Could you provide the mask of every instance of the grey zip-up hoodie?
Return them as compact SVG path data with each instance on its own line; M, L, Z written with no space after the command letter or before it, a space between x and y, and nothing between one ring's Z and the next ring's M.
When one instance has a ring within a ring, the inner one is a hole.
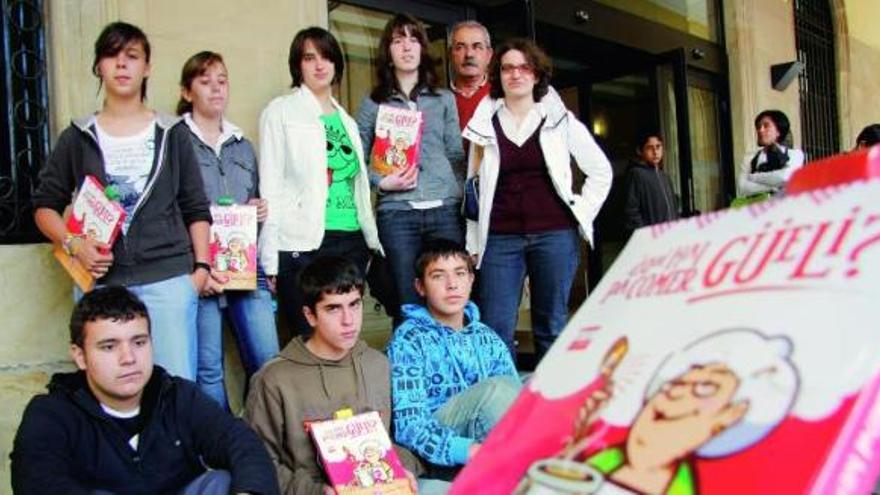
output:
M212 221L200 173L187 128L181 123L181 119L157 113L154 159L148 180L131 216L131 221L127 233L116 241L112 251L114 259L109 272L99 280L99 284L132 286L162 281L179 275L191 273L194 261L188 226L195 221ZM91 115L74 121L60 136L51 154L38 174L38 185L33 197L34 209L49 208L61 214L72 201L85 176L93 175L104 185L108 184L102 152L97 139L95 117Z
M444 205L455 205L460 203L463 193L463 184L465 173L464 155L455 99L451 92L445 89L438 89L432 92L425 88L421 88L415 101L416 109L423 112L423 128L420 149L419 171L416 188L410 191L392 192L379 192L377 210L395 210L410 209L409 201L419 201L442 200ZM364 156L369 165L375 133L376 119L380 106L368 96L363 99L355 117L364 149ZM384 104L399 108L408 108L408 99L396 91ZM370 184L376 188L382 177L370 170Z
M340 361L325 360L310 353L301 336L291 341L276 358L269 362L253 377L243 418L263 440L276 467L282 494L299 495L322 494L326 478L318 462L318 454L304 426L310 422L332 419L333 413L341 409L350 408L356 414L371 411L378 411L390 436L390 381L388 360L384 355L359 341L348 355ZM398 447L397 453L405 467L415 475L421 474L422 468L411 453Z

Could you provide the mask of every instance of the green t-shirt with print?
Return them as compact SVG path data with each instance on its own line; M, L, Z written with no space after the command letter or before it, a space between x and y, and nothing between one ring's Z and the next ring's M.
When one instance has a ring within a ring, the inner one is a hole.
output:
M360 230L357 214L357 209L354 196L354 179L359 171L358 157L342 122L339 112L320 116L325 128L328 171L328 193L326 205L325 226L326 230L351 232Z

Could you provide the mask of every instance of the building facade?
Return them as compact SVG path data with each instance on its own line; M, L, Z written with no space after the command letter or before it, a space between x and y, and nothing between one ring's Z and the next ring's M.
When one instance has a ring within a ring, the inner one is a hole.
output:
M872 25L880 16L880 3L873 0L509 0L487 0L470 2L398 0L371 1L275 0L240 2L149 0L3 1L4 70L7 74L3 103L8 107L3 140L6 165L0 172L0 297L4 340L0 355L0 494L9 492L8 454L20 415L29 397L42 390L52 372L69 368L67 323L72 305L71 283L27 221L27 178L35 173L46 150L71 118L93 112L101 103L96 80L91 73L93 43L104 24L120 19L142 26L154 47L148 95L150 107L170 113L177 102L179 69L189 55L207 48L224 54L230 74L231 94L229 117L255 139L260 110L270 99L288 89L287 51L294 32L311 25L327 26L340 38L347 55L347 75L340 88L340 99L352 112L370 85L377 41L390 10L411 12L428 24L434 56L445 57L447 29L456 21L474 17L490 26L494 43L509 36L530 36L547 49L556 66L554 81L570 108L588 123L619 171L634 149L634 133L643 125L657 126L666 136L669 169L687 215L725 207L733 196L738 163L754 146L753 118L761 109L780 108L790 116L796 146L803 146L814 156L852 148L855 134L867 123L880 121L880 111L873 99L880 91L880 33ZM599 221L602 239L586 270L594 283L625 241L615 232L616 216L610 208ZM786 88L774 89L770 66L801 60L806 69ZM28 84L20 87L10 83L16 75Z

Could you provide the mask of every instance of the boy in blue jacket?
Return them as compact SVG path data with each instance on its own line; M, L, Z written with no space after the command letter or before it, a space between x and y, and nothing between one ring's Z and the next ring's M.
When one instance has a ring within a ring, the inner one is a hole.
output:
M474 277L474 265L469 255L454 242L438 240L425 245L415 262L415 288L426 305L407 304L401 307L405 320L395 331L387 350L391 366L392 410L396 441L416 453L434 466L462 466L473 456L488 433L506 411L519 392L520 386L516 369L507 348L494 331L479 321L479 309L469 299Z

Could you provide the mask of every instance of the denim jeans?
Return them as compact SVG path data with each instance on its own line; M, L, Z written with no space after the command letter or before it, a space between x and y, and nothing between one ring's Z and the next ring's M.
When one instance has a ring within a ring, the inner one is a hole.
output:
M146 304L150 317L154 362L167 370L170 374L195 381L197 372L197 338L196 323L198 307L198 296L187 273L165 280L143 285L129 286L128 289L140 298Z
M291 252L283 251L279 252L279 269L277 279L278 305L294 337L301 334L306 335L311 334L311 329L303 313L303 296L299 286L299 274L305 266L318 256L332 255L344 257L351 261L365 274L370 253L361 231L351 232L341 232L327 231L320 247L314 251Z
M197 338L196 323L198 308L198 296L192 284L190 275L186 274L149 284L126 286L133 293L146 305L150 319L154 363L160 365L171 374L195 381L197 373ZM74 303L78 302L84 293L74 284Z
M218 296L199 298L197 323L198 333L198 366L197 381L201 389L209 396L217 401L224 409L229 410L224 382L222 335L224 315L229 318L248 383L251 376L267 361L278 353L279 347L274 313L270 294L268 290L258 288L253 291L230 291Z
M196 478L176 493L179 495L227 495L229 491L231 482L231 476L229 472L224 470L209 470ZM90 495L115 495L114 492L103 490L93 490Z
M518 395L522 386L518 378L510 376L495 376L477 383L452 397L434 413L434 418L443 425L453 430L456 435L474 439L478 442L483 442L491 430L505 414ZM427 472L425 478L444 480L452 480L458 473L461 467L449 467L426 464ZM436 485L442 494L443 485ZM426 488L432 485L425 482ZM424 481L420 480L420 488Z
M442 424L452 429L456 435L475 439L478 442L483 442L488 434L510 407L519 393L522 385L518 378L511 376L496 376L481 381L452 397L434 413L434 417Z
M419 303L420 299L414 288L415 271L414 262L425 241L442 238L455 242L463 246L464 240L463 224L458 205L450 205L422 210L411 209L403 210L379 210L377 221L380 240L384 249L395 282L400 304Z
M529 277L532 328L535 340L536 356L539 360L548 350L567 322L569 295L578 263L579 236L576 229L566 229L533 234L516 235L500 234L489 234L479 274L480 305L482 321L496 332L509 347L515 359L516 354L514 338L525 275Z

